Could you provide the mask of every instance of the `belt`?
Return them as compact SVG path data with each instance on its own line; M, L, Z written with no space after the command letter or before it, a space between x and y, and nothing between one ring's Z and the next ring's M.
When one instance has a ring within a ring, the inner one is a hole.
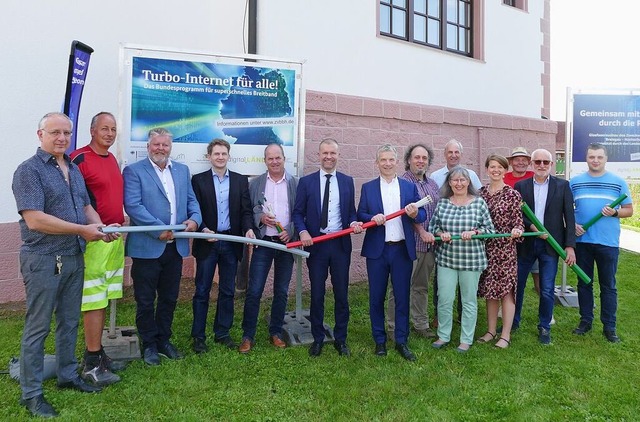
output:
M219 234L228 235L232 235L231 230L225 230L223 231L217 231L214 233Z
M400 240L398 241L388 241L384 243L387 245L393 246L397 245L400 245L405 243L405 240Z
M268 241L276 243L283 243L280 238L279 236L270 236L264 235L266 236L263 236L262 240Z

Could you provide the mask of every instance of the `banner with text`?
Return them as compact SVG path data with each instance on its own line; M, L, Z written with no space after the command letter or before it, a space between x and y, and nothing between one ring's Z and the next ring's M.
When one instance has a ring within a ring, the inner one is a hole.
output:
M572 158L571 172L573 176L587 170L585 159L586 149L589 144L595 142L602 144L607 148L608 156L607 168L618 173L626 179L640 179L640 95L573 94L573 123L571 152Z
M73 123L73 132L67 152L68 154L76 149L77 131L79 112L83 90L85 83L91 54L94 52L93 48L79 41L74 40L71 46L64 102L62 111L70 118Z
M186 163L194 174L211 168L206 156L206 145L217 137L228 141L231 145L229 169L246 174L264 173L263 152L266 144L277 143L283 146L287 160L286 169L294 174L299 134L299 82L300 64L287 62L245 61L239 58L209 55L134 49L125 61L127 85L124 120L130 125L126 132L130 138L125 161L132 162L147 157L146 144L148 131L155 127L165 127L174 134L172 159Z

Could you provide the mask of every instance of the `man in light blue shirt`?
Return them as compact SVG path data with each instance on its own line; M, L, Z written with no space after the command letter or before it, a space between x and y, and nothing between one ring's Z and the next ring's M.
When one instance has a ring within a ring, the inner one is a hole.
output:
M600 289L601 313L600 318L603 325L603 334L609 342L616 343L621 341L616 332L616 317L617 303L616 274L619 251L620 219L633 216L633 205L627 183L618 176L606 171L607 151L603 144L593 143L587 147L586 161L588 166L588 171L571 179L570 184L575 204L576 232L576 253L577 263L593 281L594 261L597 266ZM593 283L586 284L578 278L578 295L580 314L580 323L573 333L579 335L585 335L592 327L594 302ZM604 216L586 230L582 225L598 214ZM628 195L619 207L611 208L611 203L623 194Z

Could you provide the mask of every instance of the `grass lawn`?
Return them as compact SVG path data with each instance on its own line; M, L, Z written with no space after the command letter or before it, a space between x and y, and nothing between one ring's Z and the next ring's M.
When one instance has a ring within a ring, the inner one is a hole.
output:
M191 304L182 300L176 312L174 342L188 356L182 361L164 361L160 367L146 367L141 361L133 363L121 373L122 381L98 394L89 395L55 388L55 379L45 382L45 395L61 414L61 420L122 421L166 420L171 421L245 420L272 421L292 420L331 421L371 420L392 421L427 420L448 421L519 420L534 421L565 420L637 420L640 407L640 337L640 284L636 278L640 270L638 254L621 252L618 276L619 299L618 332L623 342L616 345L605 342L600 321L595 321L593 331L582 337L571 334L579 320L577 309L556 306L551 346L541 346L537 340L537 299L530 283L527 287L521 329L513 335L511 348L497 351L491 344L476 345L465 355L455 353L455 346L435 351L425 339L411 337L409 345L419 358L415 363L405 362L391 347L386 358L374 356L368 314L367 284L362 282L351 287L350 294L352 310L348 341L353 357L341 359L329 344L318 359L309 358L306 346L277 351L266 341L267 330L261 318L255 349L247 356L209 342L211 352L198 357L190 351ZM23 320L22 311L0 309L0 367L4 367L11 357L18 354ZM26 410L18 405L19 385L6 375L0 378L0 420L29 420ZM135 306L130 297L121 301L118 308L118 325L133 325ZM479 317L476 338L485 332L484 303L479 300ZM233 337L240 340L241 300L237 303ZM332 320L332 297L329 293L327 303L328 321ZM457 344L460 326L455 324L452 342ZM569 271L569 284L575 285L575 276ZM78 342L78 357L82 354L83 341ZM47 351L53 353L51 334Z

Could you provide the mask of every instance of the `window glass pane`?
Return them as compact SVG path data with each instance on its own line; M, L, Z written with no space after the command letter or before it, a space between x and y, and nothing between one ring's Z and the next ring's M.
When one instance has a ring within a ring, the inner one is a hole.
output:
M385 33L390 33L390 9L388 6L380 5L380 32Z
M469 5L464 2L459 2L459 12L458 23L463 26L468 26L467 20L468 14L468 6Z
M447 21L452 22L456 23L457 21L457 0L447 0Z
M454 25L447 25L447 30L446 47L449 49L457 50L457 27Z
M426 14L426 0L414 0L414 12L423 13L421 14Z
M414 40L422 42L426 42L426 19L422 16L414 15Z
M460 51L467 52L466 34L467 32L465 28L460 27L459 29L458 27L459 37L458 39L459 43L458 50Z
M432 19L428 19L427 26L427 42L430 44L440 46L440 21Z
M440 0L428 0L428 14L431 16L440 18Z
M406 0L393 0L392 3L395 7L396 6L403 8L406 8Z
M392 9L392 31L393 35L402 37L406 37L406 12L398 9Z

